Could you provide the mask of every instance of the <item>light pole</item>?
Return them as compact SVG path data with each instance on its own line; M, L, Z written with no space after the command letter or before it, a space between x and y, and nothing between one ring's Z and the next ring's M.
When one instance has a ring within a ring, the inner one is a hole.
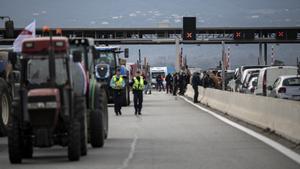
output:
M1 21L2 20L7 19L9 20L5 21L5 36L3 37L8 38L14 38L14 24L10 17L8 16L0 16Z
M225 56L226 58L225 49L225 43L226 42L222 41L222 90L225 90L225 82L226 76L225 72L226 66L225 68L226 64L225 66L225 58L226 60Z
M139 56L138 61L138 67L141 71L141 50L139 48L138 53L138 58Z

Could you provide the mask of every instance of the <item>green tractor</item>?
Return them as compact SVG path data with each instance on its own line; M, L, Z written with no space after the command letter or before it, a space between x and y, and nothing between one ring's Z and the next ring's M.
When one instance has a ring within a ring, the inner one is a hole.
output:
M19 82L15 80L20 76L20 72L16 69L16 63L12 63L9 58L16 57L16 53L13 52L12 49L6 48L2 48L4 49L0 49L0 136L5 136L7 135L7 131L10 118L11 106L12 99L15 97ZM15 62L17 61L16 59Z
M108 110L107 105L108 101L106 92L104 86L95 79L94 73L93 54L94 40L90 38L73 38L69 40L70 46L70 50L75 54L82 56L83 60L81 63L76 63L74 68L73 75L73 79L76 85L74 86L79 90L83 89L81 95L85 97L87 110L87 118L89 123L88 125L89 141L93 147L102 147L106 138L108 137ZM84 80L79 76L80 71L84 72Z
M129 72L126 67L126 62L125 58L126 58L128 58L128 49L127 47L124 51L124 56L126 57L121 59L119 54L123 52L119 46L95 46L94 51L94 69L96 78L98 82L105 86L106 92L108 96L108 99L109 103L113 103L113 90L110 86L110 81L113 76L114 75L117 68L120 68L121 72L121 74L123 77L125 81L125 87L122 91L122 105L125 106L129 106L130 104L130 95L129 76Z

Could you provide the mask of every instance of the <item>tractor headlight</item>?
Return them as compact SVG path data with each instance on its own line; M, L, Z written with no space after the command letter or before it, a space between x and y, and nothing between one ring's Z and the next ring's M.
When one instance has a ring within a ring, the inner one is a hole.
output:
M109 77L110 76L109 72L110 74L109 69L109 65L103 64L99 64L95 66L95 72L96 78L101 79L105 79Z
M53 109L57 108L57 103L55 102L38 102L34 103L28 103L27 105L28 109Z
M57 102L46 102L45 107L45 108L50 109L58 108L57 107Z

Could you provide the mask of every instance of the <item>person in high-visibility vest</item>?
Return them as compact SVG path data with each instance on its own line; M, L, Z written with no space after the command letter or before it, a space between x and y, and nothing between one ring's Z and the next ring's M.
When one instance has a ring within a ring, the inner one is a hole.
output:
M112 87L113 91L114 105L114 109L117 116L120 115L122 115L121 109L122 103L122 91L125 86L125 81L120 73L120 69L119 68L116 70L116 74L111 78L110 85Z
M137 71L136 74L137 75L133 78L131 84L130 82L130 86L132 86L132 89L134 97L134 101L135 115L141 115L142 106L143 100L143 94L144 86L147 85L147 81L144 80L143 76L142 76L140 71Z

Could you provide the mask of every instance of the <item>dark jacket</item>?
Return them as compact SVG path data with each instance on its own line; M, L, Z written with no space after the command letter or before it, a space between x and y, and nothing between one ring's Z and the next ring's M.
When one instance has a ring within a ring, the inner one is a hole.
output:
M192 85L193 87L201 85L201 82L200 77L198 73L194 73L192 77Z
M166 77L165 81L167 82L165 83L171 84L173 80L173 78L171 74L168 74Z
M202 84L204 88L212 86L211 85L211 80L208 74L205 73L202 79Z

